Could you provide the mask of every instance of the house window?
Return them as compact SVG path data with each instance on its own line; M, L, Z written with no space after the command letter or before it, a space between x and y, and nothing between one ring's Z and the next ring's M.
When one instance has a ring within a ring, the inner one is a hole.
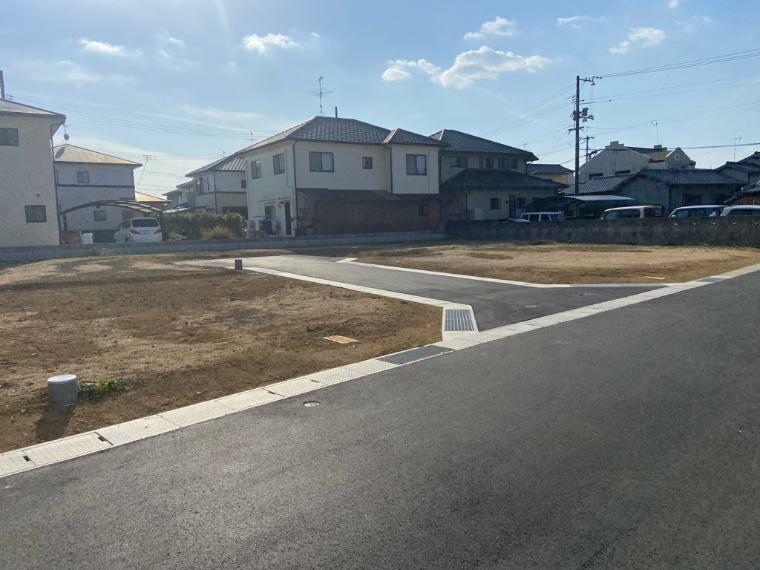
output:
M458 168L466 168L467 166L467 157L465 156L457 156L452 158L452 166Z
M429 205L426 203L420 203L418 206L418 216L421 217L428 217L429 215Z
M371 157L362 157L362 168L365 169L373 169L373 158Z
M202 177L195 179L195 189L197 194L203 194L205 191L205 179Z
M497 159L497 168L500 169L506 169L507 167L507 160L502 158L498 158L500 159Z
M285 171L285 153L281 153L273 156L273 170L275 175L283 174Z
M46 210L46 205L25 205L25 211L26 223L47 223Z
M406 154L406 169L407 175L427 175L427 159L426 155L412 154Z
M106 221L107 217L107 214L105 210L100 209L96 209L94 210L93 211L93 217L94 221Z
M501 208L501 202L500 198L497 198L493 197L491 198L490 199L490 209L493 210L497 210Z
M309 166L311 172L334 172L334 156L332 152L309 152Z
M261 165L261 160L252 160L251 163L251 178L256 179L261 178L262 174Z
M510 158L509 161L509 168L512 169L516 170L518 167L518 159L516 158Z
M90 180L88 171L77 171L77 183L80 184L89 184Z
M0 128L0 146L19 146L19 137L17 128Z

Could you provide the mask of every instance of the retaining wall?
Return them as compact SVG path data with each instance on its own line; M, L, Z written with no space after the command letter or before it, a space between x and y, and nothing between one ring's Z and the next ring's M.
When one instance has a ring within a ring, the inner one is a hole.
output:
M133 243L112 243L106 244L0 248L0 262L33 261L62 258L115 255L130 255L206 251L226 251L250 249L278 249L395 243L435 241L446 239L445 231L422 231L372 234L269 238L250 240L209 240L164 242L137 244Z
M449 239L495 241L546 241L576 243L653 245L703 245L760 247L760 217L722 217L685 219L657 218L608 221L600 220L572 220L560 222L519 223L513 222L453 222L448 225L447 231Z

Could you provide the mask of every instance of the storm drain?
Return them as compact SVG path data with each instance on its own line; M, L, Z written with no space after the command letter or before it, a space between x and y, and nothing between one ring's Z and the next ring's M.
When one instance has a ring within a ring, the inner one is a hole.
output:
M445 309L444 319L444 331L454 332L457 331L475 331L475 327L470 309Z
M451 349L431 345L412 349L395 354L380 358L378 360L392 364L401 365L410 363L451 352Z

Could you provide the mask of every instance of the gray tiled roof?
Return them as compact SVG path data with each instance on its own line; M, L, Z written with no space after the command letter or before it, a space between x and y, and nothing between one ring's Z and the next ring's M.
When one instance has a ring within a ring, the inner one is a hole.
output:
M240 171L242 172L246 170L246 163L244 158L236 155L229 156L225 157L187 173L186 176L193 176L200 173L210 171Z
M68 144L58 145L53 147L53 156L55 162L62 162L87 164L127 165L126 166L138 167L142 165L136 162L73 145Z
M60 118L65 119L64 115L35 107L4 99L0 99L0 114L19 114L44 116L52 118Z
M592 178L585 182L581 182L579 185L579 194L610 194L625 182L633 177L635 175L627 175L623 176L613 176L597 178ZM564 194L572 194L572 189L567 189Z
M445 146L444 143L429 137L398 128L392 130L382 143L387 144L399 144L420 145L441 146Z
M566 174L574 172L560 164L535 163L531 163L526 166L529 174Z
M740 184L736 180L711 169L645 169L639 172L639 175L662 182L669 185L702 185L706 184L715 185L732 185L736 186Z
M448 129L444 129L429 136L447 145L446 152L512 154L527 155L529 161L538 159L533 153L480 137L459 131Z
M465 190L486 189L490 190L507 189L561 189L565 186L555 182L509 170L493 169L473 169L469 168L463 170L451 178L445 181L441 186L441 190Z

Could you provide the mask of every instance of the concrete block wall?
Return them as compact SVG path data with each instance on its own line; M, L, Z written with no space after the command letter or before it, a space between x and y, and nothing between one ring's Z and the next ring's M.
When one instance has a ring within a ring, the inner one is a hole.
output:
M446 227L449 239L508 241L547 241L573 243L652 245L703 245L760 247L760 217L727 217L679 220L667 218L658 218L608 221L600 220L574 220L562 222L521 223L477 222L452 222Z

